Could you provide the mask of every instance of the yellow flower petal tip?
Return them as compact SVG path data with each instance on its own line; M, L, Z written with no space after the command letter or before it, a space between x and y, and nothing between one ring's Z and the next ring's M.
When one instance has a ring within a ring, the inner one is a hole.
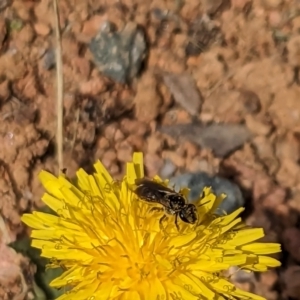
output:
M185 299L193 300L206 299L255 299L260 300L265 298L237 289L224 274L232 265L248 271L264 271L271 267L276 267L280 265L279 261L267 255L282 251L279 244L256 242L264 236L263 229L246 227L239 216L242 208L228 215L216 216L215 211L225 196L216 196L210 188L205 188L195 203L198 222L189 224L178 219L179 231L175 225L175 217L170 215L161 223L165 211L153 211L152 207L161 208L161 205L153 205L140 199L129 187L134 184L136 179L144 177L143 157L142 153L134 153L132 161L127 163L126 176L119 182L114 181L101 162L95 163L95 173L90 175L82 170L77 171L77 178L71 182L63 176L56 177L42 170L39 177L46 190L42 200L55 211L57 215L35 212L23 216L22 221L32 228L32 246L41 249L41 256L51 259L49 267L56 268L63 267L64 273L51 282L51 287L62 288L67 291L56 299L63 300L105 300L110 299L131 300L148 299L152 300ZM158 176L152 179L166 185ZM183 195L187 195L189 189L182 189Z

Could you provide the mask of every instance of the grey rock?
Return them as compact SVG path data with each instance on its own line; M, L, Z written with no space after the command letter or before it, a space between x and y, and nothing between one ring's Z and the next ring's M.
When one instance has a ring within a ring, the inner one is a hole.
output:
M174 100L178 103L190 114L196 117L199 113L203 102L203 98L197 87L196 83L190 74L164 74L163 78L166 85L169 89L173 96Z
M131 22L127 23L123 30L119 32L113 32L111 23L105 21L96 37L92 39L89 46L94 58L94 60L100 72L101 72L106 76L120 83L129 83L134 77L138 75L145 57L147 48L144 34L140 28L135 23Z
M197 123L192 123L188 124L178 124L174 125L164 126L158 129L160 131L171 136L176 139L180 139L187 140L191 141L200 146L204 148L210 148L217 157L225 157L241 147L244 143L251 139L252 135L246 126L238 124L221 124L213 123L208 125Z
M48 49L47 49L43 57L43 67L47 70L49 70L55 67L56 63L56 59L55 50L52 48Z
M159 172L161 177L164 179L169 178L174 174L177 168L176 167L173 162L167 159L167 160L164 161L164 164L162 168L161 168Z
M226 197L221 204L215 213L222 214L224 210L228 214L245 205L245 201L241 192L240 188L234 183L224 178L217 176L210 176L206 173L202 172L196 173L187 173L173 177L170 181L170 185L175 185L175 190L178 191L182 187L188 187L190 190L189 198L188 200L192 202L197 200L201 194L204 187L211 187L215 194L219 195L225 192Z

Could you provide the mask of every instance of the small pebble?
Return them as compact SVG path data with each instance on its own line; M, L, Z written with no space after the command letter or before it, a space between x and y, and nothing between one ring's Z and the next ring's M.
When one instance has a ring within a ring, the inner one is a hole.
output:
M104 128L103 132L104 134L104 135L107 139L108 141L112 141L114 139L116 132L118 128L118 124L116 123L112 123L108 125Z
M37 34L43 36L47 36L50 32L51 31L50 27L46 24L40 22L35 24L34 23L34 28Z
M144 157L144 161L147 173L150 178L154 176L158 173L158 171L159 169L160 171L164 164L164 162L160 155L156 154L152 154L146 153Z
M101 160L103 164L106 168L110 168L113 164L114 162L115 164L117 157L117 155L115 151L116 150L110 149L109 150L105 152L101 159Z
M123 133L120 129L117 129L115 133L114 139L116 143L117 142L124 140L125 137Z
M98 141L97 142L97 148L105 149L105 150L109 148L110 144L108 140L104 137L100 137Z
M281 25L283 21L282 14L280 11L272 11L269 13L268 20L269 18L269 23L271 27L280 27L280 25Z
M162 101L161 96L157 90L157 81L154 76L153 72L145 72L138 82L137 86L137 90L136 94L134 98L135 108L135 113L136 117L139 121L144 123L148 123L156 119L160 112L161 105Z
M147 140L147 153L153 154L156 153L160 152L163 148L163 139L156 135L151 135Z
M84 22L82 30L82 34L88 36L92 37L97 34L97 33L101 27L101 26L105 20L105 17L101 15L97 15L97 14L93 16L88 20Z
M133 131L136 135L143 136L149 131L148 124L136 120L132 120L127 118L125 118L120 121L120 127L122 128L122 132L123 132L130 135Z
M136 134L132 134L127 137L127 140L131 146L136 150L134 151L139 151L143 152L143 151L145 144L144 138Z
M121 162L127 162L131 160L132 159L132 155L133 149L131 145L125 140L126 141L122 141L120 144L116 144L117 155L117 159Z
M30 44L33 40L35 35L33 30L31 26L28 24L26 24L20 31L18 36L19 37L17 38L25 44Z

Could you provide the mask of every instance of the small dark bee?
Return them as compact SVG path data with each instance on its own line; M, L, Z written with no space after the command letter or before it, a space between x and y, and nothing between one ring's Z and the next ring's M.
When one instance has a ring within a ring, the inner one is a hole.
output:
M151 210L165 210L166 214L175 215L175 224L178 230L179 229L178 222L178 215L182 221L186 223L193 224L197 221L197 210L195 204L187 203L183 195L175 191L156 182L144 178L142 179L137 179L135 183L137 187L135 192L140 199L148 202L161 204L164 208L159 208L155 207ZM160 225L165 218L167 218L165 214L160 220Z

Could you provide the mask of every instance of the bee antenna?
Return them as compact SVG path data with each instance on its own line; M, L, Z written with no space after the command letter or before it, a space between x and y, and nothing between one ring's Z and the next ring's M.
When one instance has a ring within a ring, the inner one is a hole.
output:
M197 207L199 207L203 206L211 201L209 200L203 203L198 204Z

